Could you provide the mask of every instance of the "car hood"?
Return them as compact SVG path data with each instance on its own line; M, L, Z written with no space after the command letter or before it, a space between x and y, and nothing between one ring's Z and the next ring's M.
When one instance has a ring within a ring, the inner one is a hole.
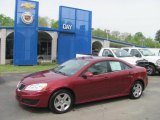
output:
M119 59L123 60L133 65L136 65L136 61L141 60L142 60L142 59L134 57L119 57Z
M57 80L63 79L67 77L67 76L62 75L54 72L50 70L46 70L48 71L43 71L34 73L27 76L22 79L22 82L27 85L31 84L42 83L46 83Z
M144 56L143 58L149 62L156 63L157 60L160 59L160 56Z

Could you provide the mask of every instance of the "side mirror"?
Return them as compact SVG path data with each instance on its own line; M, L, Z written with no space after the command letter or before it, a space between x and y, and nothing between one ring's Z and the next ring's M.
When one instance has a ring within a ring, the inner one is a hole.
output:
M108 57L115 57L111 54L109 54Z
M139 54L135 54L135 57L141 57L141 55Z
M82 77L86 78L90 77L93 77L93 73L89 72L87 72L83 74Z

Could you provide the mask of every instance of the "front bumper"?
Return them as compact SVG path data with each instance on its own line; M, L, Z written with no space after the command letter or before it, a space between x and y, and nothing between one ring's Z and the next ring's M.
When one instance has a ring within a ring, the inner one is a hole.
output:
M24 91L26 90L19 91L17 88L16 90L16 98L19 102L19 103L27 106L36 107L48 107L48 103L50 95L47 91L37 92Z
M147 69L147 68L149 64L150 63L146 60L138 60L137 62L136 60L136 65L139 66L143 67Z

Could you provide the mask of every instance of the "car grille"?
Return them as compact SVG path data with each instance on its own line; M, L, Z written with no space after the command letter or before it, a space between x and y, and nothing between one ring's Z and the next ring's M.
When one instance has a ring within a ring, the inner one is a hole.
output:
M20 90L24 89L25 85L23 84L21 84L18 89Z

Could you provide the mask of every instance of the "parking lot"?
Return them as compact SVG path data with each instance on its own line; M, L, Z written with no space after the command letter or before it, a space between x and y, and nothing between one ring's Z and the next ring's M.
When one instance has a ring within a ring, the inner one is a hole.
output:
M18 103L15 98L15 89L18 82L22 77L26 75L27 74L18 74L14 73L10 74L4 73L6 74L0 74L0 120L54 120L159 120L160 116L160 79L159 75L149 77L149 83L141 99L136 100L132 100L127 97L123 97L119 98L106 100L84 104L78 105L75 106L74 109L67 113L63 114L55 114L51 112L46 108L31 108L20 105Z

